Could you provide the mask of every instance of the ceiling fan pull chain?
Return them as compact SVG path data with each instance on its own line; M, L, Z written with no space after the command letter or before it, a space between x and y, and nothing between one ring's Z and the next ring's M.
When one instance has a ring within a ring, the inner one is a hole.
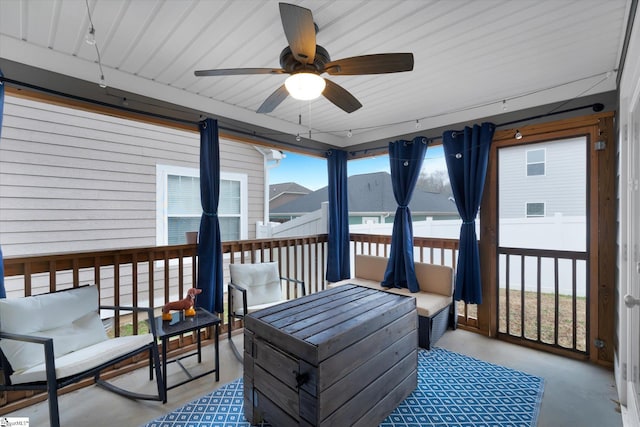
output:
M311 139L311 101L308 101L308 125L309 139Z

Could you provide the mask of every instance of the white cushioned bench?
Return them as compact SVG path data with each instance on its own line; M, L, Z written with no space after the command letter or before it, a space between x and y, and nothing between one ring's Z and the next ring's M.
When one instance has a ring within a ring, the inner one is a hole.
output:
M46 390L48 394L51 427L60 425L56 390L65 386L93 376L98 385L130 398L164 401L163 388L157 345L155 338L155 322L149 322L152 333L114 338L108 338L99 314L100 309L136 311L144 311L153 321L153 310L146 308L100 306L98 288L94 285L22 298L0 299L0 359L4 376L4 384L0 384L0 390ZM143 352L149 352L150 379L154 378L151 367L155 365L158 395L137 394L117 387L100 379L100 371L106 368Z
M387 265L388 258L369 255L355 255L355 277L331 284L327 287L333 287L348 283L367 287L397 294L410 296L416 298L416 306L419 319L418 329L419 337L419 346L428 349L441 337L450 325L454 330L457 326L457 314L456 305L453 300L454 270L450 267L432 264L416 262L415 267L416 275L420 288L419 292L413 293L405 288L388 288L381 286Z

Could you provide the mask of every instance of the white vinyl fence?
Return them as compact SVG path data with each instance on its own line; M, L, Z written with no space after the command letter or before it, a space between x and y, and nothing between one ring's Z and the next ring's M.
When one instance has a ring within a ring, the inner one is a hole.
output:
M556 215L549 217L507 219L501 220L499 230L500 247L506 247L583 252L586 250L586 217ZM327 216L326 204L322 209L283 224L271 224L263 227L263 237L275 237L296 236L326 232ZM425 221L413 221L414 236L419 237L448 238L458 239L462 220L436 220L428 217ZM565 295L573 295L573 272L571 263L560 260L558 268L559 293ZM551 259L542 259L541 264L541 289L543 293L555 293L555 268ZM391 235L394 224L362 224L350 226L350 232L362 234ZM525 257L524 265L525 269L524 280L526 291L537 291L537 260L532 257ZM521 261L512 257L509 270L509 284L511 289L520 289L522 282ZM582 297L586 296L586 262L578 261L576 273L576 296ZM500 286L504 288L506 284L506 268L503 256L500 260ZM479 219L476 223L476 234L480 237Z

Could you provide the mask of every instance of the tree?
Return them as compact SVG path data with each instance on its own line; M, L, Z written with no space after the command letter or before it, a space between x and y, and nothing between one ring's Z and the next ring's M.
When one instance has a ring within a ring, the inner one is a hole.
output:
M445 194L452 195L451 186L449 181L447 172L443 170L436 170L429 173L422 172L418 180L417 187L425 191L436 193L441 193Z

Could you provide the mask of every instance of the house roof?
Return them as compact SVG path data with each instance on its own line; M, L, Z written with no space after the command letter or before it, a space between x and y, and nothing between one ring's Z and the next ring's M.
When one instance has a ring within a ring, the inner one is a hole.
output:
M376 172L367 174L355 175L348 177L348 205L350 213L395 213L397 206L393 193L390 174L386 172ZM448 194L431 192L416 188L409 206L413 214L446 214L457 215L457 210L455 205ZM322 203L328 201L328 187L324 187L318 190L271 210L270 214L293 215L299 215L320 209Z
M287 182L285 183L281 183L273 184L269 185L269 200L273 200L281 195L286 193L291 194L299 194L301 195L308 194L313 191L297 183L293 182Z

